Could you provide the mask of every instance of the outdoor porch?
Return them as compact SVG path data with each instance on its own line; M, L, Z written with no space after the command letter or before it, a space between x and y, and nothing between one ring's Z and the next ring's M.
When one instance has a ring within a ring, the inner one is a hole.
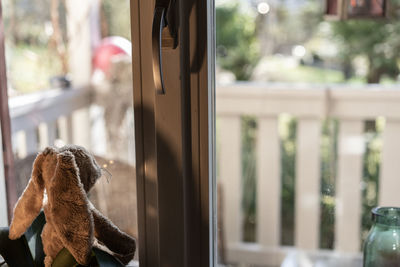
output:
M379 205L397 205L399 200L397 189L400 185L397 175L400 171L400 165L396 161L400 152L400 91L391 86L307 85L263 83L237 83L217 87L217 180L222 186L221 212L223 244L226 263L237 263L257 265L277 266L296 258L300 262L323 262L326 267L331 262L337 264L340 259L344 266L361 265L361 235L363 158L365 154L364 125L366 121L375 120L379 117L385 119L379 183ZM9 102L12 124L13 148L16 159L21 159L49 145L54 145L58 142L82 144L94 150L93 143L99 141L98 126L104 124L104 119L93 104L93 91L87 89L53 90L11 98ZM321 143L322 121L327 118L338 119L337 152L337 168L335 181L334 250L320 249L321 200ZM294 246L281 246L282 223L281 218L281 177L282 167L278 117L288 113L297 119L296 137ZM244 233L242 205L243 190L242 181L242 138L241 119L249 114L257 120L256 165L256 242L244 242ZM1 205L2 218L6 218L6 205ZM79 120L79 127L74 126L74 120ZM4 187L4 177L0 186Z
M398 137L400 133L400 91L394 86L368 85L359 86L341 85L273 84L263 83L236 83L231 85L219 86L217 90L217 166L218 180L223 189L222 221L224 226L223 233L226 244L226 262L245 263L257 266L308 266L362 266L361 224L363 189L367 185L363 180L363 163L366 152L365 126L367 121L384 120L379 178L378 205L389 206L398 206L400 181L397 176L400 171L400 166L396 160L400 155L400 143ZM321 165L322 121L328 117L337 121L336 168L333 187L336 193L332 198L335 204L333 219L334 236L333 249L320 249L321 203L324 196L321 192ZM279 117L285 113L291 114L297 120L294 174L295 178L294 217L294 246L281 246L282 227L281 214L282 200L282 153L279 124ZM256 118L257 132L255 146L256 183L255 242L244 242L243 209L243 200L244 185L242 156L243 150L243 126L240 119L250 115Z

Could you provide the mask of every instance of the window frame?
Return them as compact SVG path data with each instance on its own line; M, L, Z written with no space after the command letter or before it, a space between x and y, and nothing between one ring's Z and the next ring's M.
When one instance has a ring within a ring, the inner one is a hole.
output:
M5 43L4 28L2 10L2 3L0 0L0 126L1 132L0 134L1 138L2 150L3 155L0 158L0 164L3 164L4 174L0 173L0 176L4 175L0 181L1 183L5 183L6 198L8 215L8 221L11 221L11 219L13 208L17 200L15 179L14 172L14 162L12 149L11 132L11 123L9 111L8 101L6 65L5 54Z
M213 117L215 113L214 44L214 4L212 0L207 1L195 0L189 1L179 0L175 2L179 7L179 43L177 51L163 51L164 75L167 92L165 96L155 95L151 66L151 24L155 1L143 0L131 0L131 31L133 43L133 77L137 170L139 250L140 266L216 266L215 187L215 121ZM170 139L178 142L169 144L178 149L175 163L178 167L166 168L170 156L163 147L165 146L162 135L168 136L171 131L180 136ZM177 209L183 217L165 217L164 209ZM163 201L177 193L182 203L177 201L168 206L163 206ZM173 231L178 238L168 239L164 237L165 231ZM166 179L174 182L178 175L181 180L173 187L165 183ZM168 65L168 69L174 68L179 75L177 79L175 75L164 67ZM171 120L171 126L162 128L163 121ZM168 98L169 91L177 96L174 98ZM177 121L178 128L168 129Z

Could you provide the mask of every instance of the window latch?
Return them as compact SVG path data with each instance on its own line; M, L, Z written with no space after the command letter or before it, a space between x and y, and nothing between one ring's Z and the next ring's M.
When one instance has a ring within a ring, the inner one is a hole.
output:
M152 29L152 54L153 75L154 83L157 94L165 94L165 88L163 76L162 63L162 49L175 49L178 44L178 35L176 15L176 0L156 0L155 10L154 15Z

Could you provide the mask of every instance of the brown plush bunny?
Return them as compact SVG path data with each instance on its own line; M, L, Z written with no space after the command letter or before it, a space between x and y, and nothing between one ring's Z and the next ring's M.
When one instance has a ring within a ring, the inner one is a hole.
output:
M34 163L31 178L22 195L19 199L14 209L14 214L11 224L9 234L9 239L17 239L25 232L39 213L43 205L46 221L41 235L45 256L45 267L50 266L58 253L63 247L67 248L79 264L87 265L90 259L92 247L97 244L95 240L104 245L118 258L126 265L133 258L136 248L136 244L134 239L120 230L97 210L93 207L86 195L101 175L101 169L92 156L82 147L70 145L57 149L49 147L42 152L38 154Z

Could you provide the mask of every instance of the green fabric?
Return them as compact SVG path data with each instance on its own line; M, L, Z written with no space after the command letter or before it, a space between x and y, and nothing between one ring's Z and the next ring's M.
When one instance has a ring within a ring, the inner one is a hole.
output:
M41 237L41 233L45 223L46 223L45 216L43 212L41 212L28 229L25 234L26 239L27 239L30 251L34 260L35 264L36 267L44 267L44 259L45 255L43 249L42 241Z

